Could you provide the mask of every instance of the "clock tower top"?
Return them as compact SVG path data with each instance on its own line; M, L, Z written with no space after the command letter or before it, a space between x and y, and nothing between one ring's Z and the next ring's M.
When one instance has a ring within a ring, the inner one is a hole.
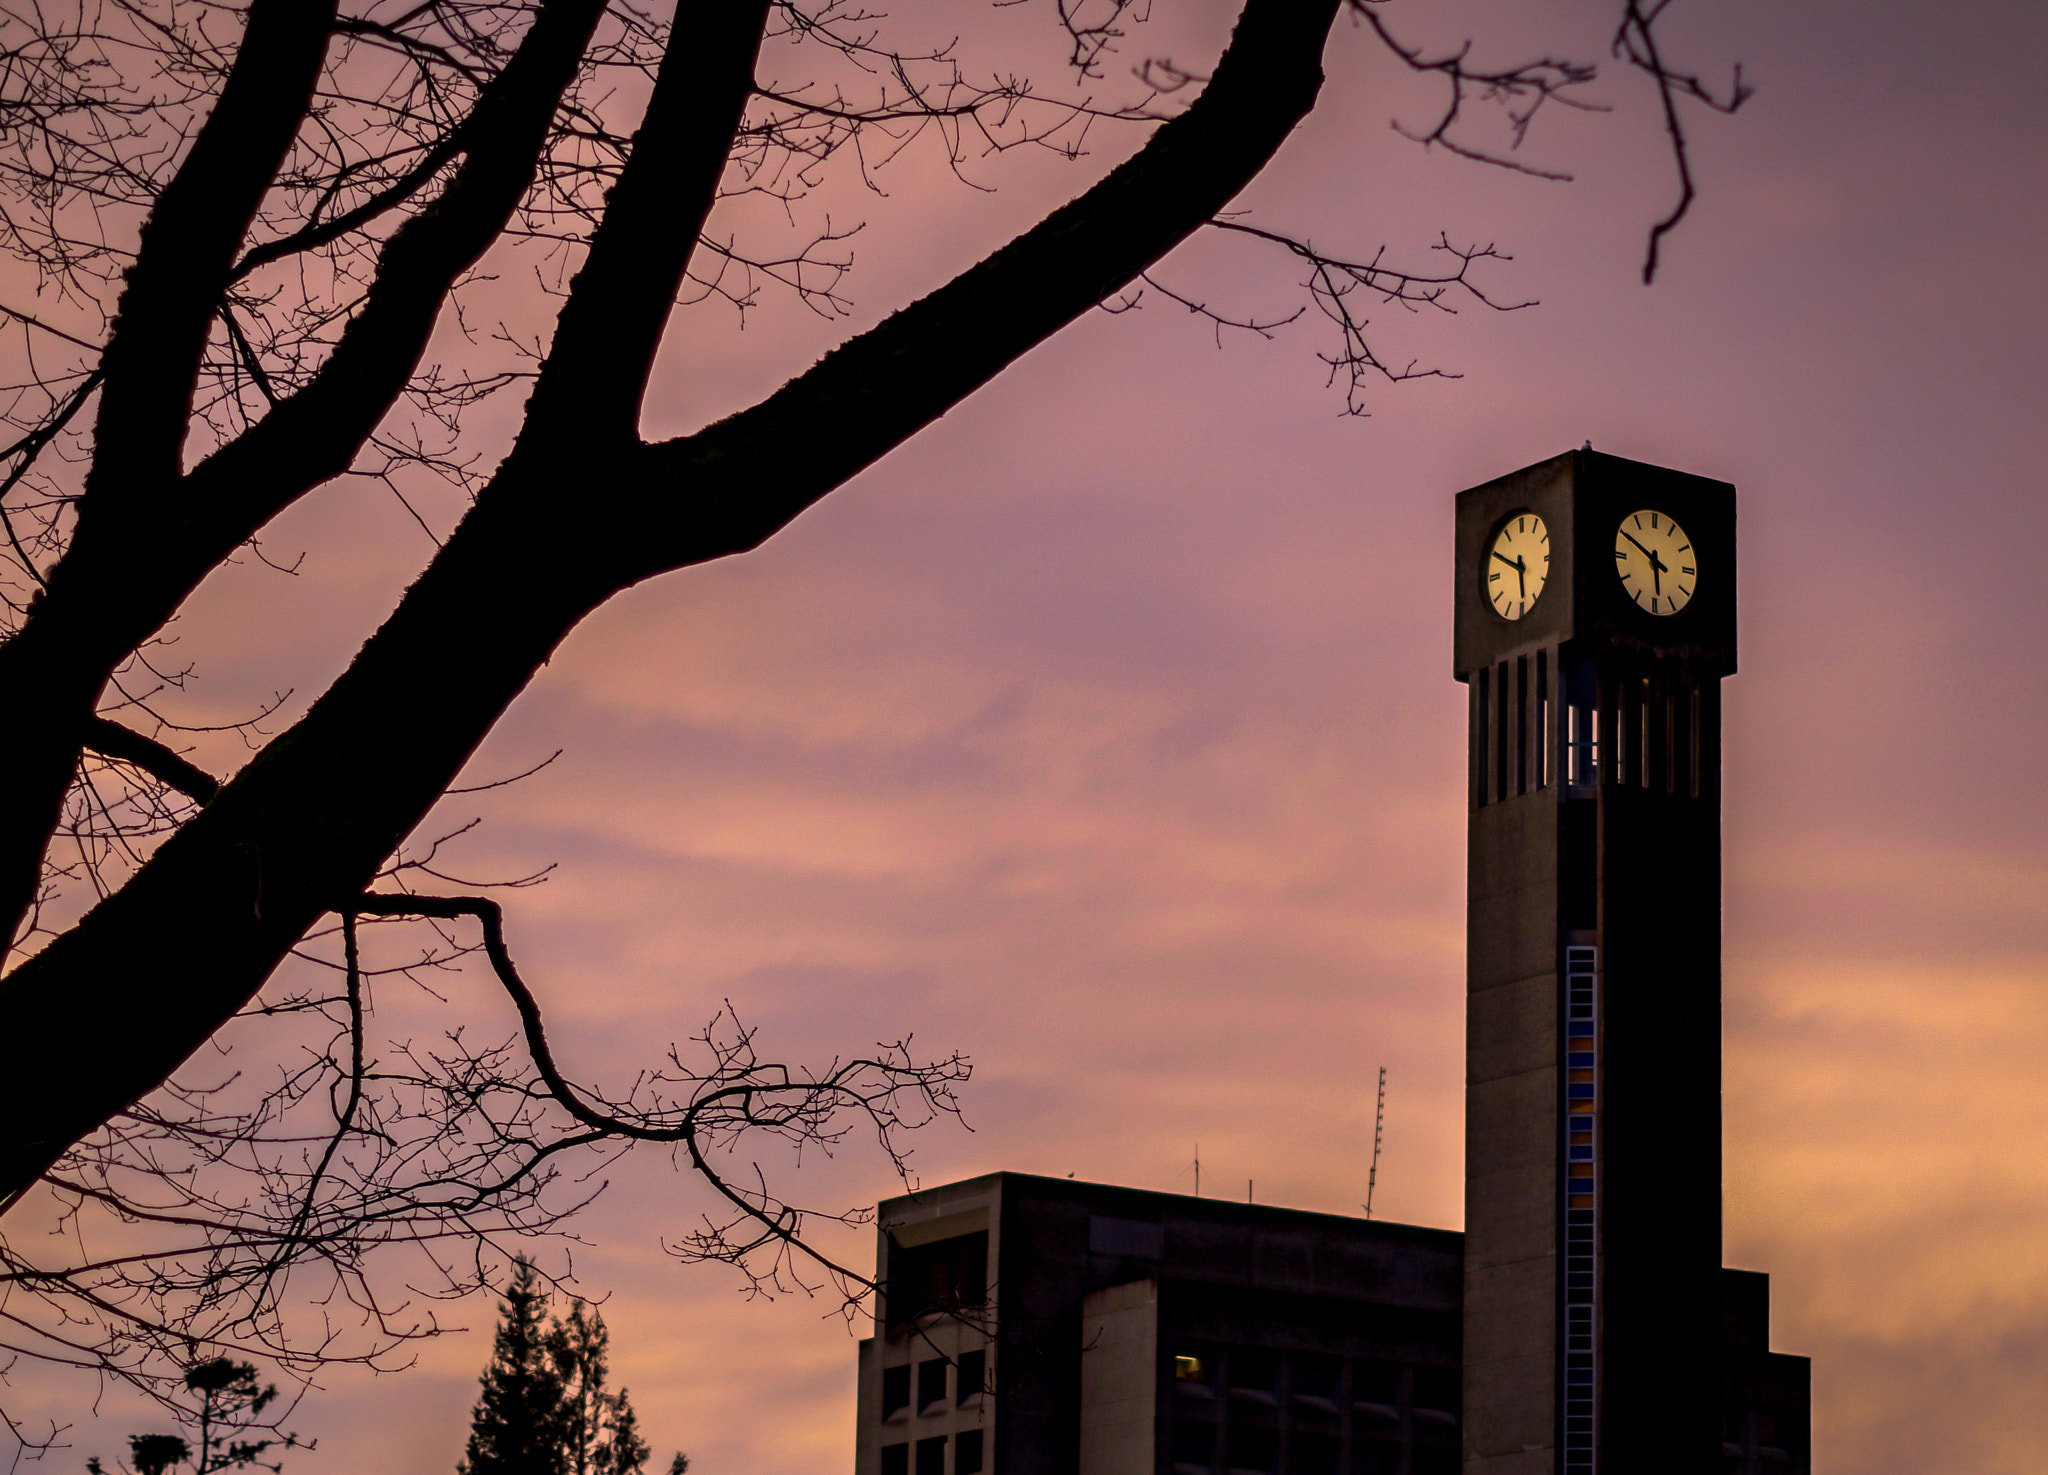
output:
M1736 668L1735 490L1730 484L1589 450L1577 450L1537 463L1458 494L1456 506L1456 603L1454 673L1460 681L1496 663L1569 642L1584 654L1612 653L1673 661L1708 676L1731 676Z

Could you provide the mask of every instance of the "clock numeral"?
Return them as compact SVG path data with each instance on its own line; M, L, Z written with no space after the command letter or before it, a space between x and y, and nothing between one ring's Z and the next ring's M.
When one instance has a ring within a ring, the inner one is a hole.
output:
M1691 576L1696 575L1696 568L1689 566L1685 566L1680 570L1684 575Z

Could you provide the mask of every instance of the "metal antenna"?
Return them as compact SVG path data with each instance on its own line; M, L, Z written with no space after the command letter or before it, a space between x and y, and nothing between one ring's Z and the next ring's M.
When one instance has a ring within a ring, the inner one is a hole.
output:
M1386 1067L1379 1067L1377 1102L1373 1150L1368 1182L1368 1197L1364 1204L1365 1216L1368 1221L1372 1218L1372 1202L1376 1185L1377 1166L1382 1148L1386 1086Z
M1194 1165L1195 1195L1198 1199L1201 1195L1201 1167L1199 1153L1199 1142L1195 1142Z

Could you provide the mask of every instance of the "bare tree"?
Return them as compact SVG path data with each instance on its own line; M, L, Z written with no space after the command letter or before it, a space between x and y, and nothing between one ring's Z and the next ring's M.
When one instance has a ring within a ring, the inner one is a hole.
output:
M1445 111L1415 139L1507 167L1542 108L1586 104L1592 66L1547 58L1498 68L1403 42L1378 0L1249 0L1211 73L1144 59L1128 101L1095 100L1142 10L1130 0L1049 0L1080 89L971 74L950 48L895 45L855 0L741 0L653 15L621 0L82 0L69 7L0 7L0 245L35 274L35 308L1 303L15 364L0 405L17 438L0 455L6 637L0 648L0 920L14 963L0 985L0 1211L70 1232L0 1244L0 1348L130 1379L174 1399L194 1349L302 1370L328 1359L382 1360L436 1327L429 1304L387 1301L367 1257L398 1244L427 1259L445 1296L487 1283L507 1241L552 1230L587 1197L593 1163L633 1143L667 1144L725 1205L674 1252L746 1266L763 1289L818 1272L853 1299L871 1288L804 1242L805 1215L755 1169L751 1140L830 1146L859 1125L901 1166L901 1132L952 1109L966 1063L893 1046L813 1069L775 1062L732 1011L624 1089L600 1094L559 1068L492 899L432 894L433 859L401 848L543 661L591 610L640 581L751 549L1081 314L1160 291L1227 328L1272 329L1163 288L1151 270L1191 233L1212 226L1286 251L1336 338L1326 358L1354 407L1365 382L1429 371L1384 362L1354 303L1497 303L1473 276L1498 252L1441 238L1434 270L1336 253L1226 210L1316 102L1326 34L1348 15L1444 87ZM652 363L678 303L749 304L778 291L829 317L844 312L845 230L830 223L763 241L728 224L749 203L793 207L835 167L869 175L906 147L934 145L953 166L1019 147L1078 157L1099 127L1145 129L1136 154L997 252L842 345L756 405L689 435L650 443L638 428ZM280 732L243 724L253 757L226 779L194 766L159 698L187 679L163 633L198 586L311 490L348 476L406 491L433 476L466 492L470 507L347 670ZM520 1016L516 1039L403 1044L374 1036L364 933L397 922L427 944L382 971L415 978L479 952ZM1652 233L1645 271L1694 196L1680 104L1740 105L1664 61L1655 28L1671 0L1623 0L1614 49L1654 85L1679 172L1680 198ZM487 251L528 263L560 299L545 342L470 322ZM478 445L469 411L502 394L523 395L516 439ZM599 535L562 552L563 489L594 486ZM1507 145L1489 150L1465 131L1478 103L1505 109ZM452 321L479 351L443 362L429 341Z

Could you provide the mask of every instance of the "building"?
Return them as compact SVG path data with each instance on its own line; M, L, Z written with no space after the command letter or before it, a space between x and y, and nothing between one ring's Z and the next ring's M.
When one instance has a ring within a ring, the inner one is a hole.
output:
M875 1334L860 1344L855 1475L1455 1475L1461 1467L1463 1237L1458 1232L1000 1172L885 1201L879 1208ZM1717 1387L1725 1436L1719 1468L1727 1475L1807 1475L1807 1360L1768 1352L1768 1278L1752 1272L1724 1271Z
M1736 505L1731 485L1594 452L1589 445L1460 493L1455 502L1454 675L1469 688L1465 1235L997 1174L884 1205L877 1337L863 1348L860 1475L938 1475L1229 1470L1404 1475L1715 1475L1808 1468L1807 1363L1768 1352L1768 1282L1721 1266L1720 1003L1720 681L1736 672Z
M1727 484L1597 453L1588 446L1463 492L1456 498L1455 674L1469 690L1465 1368L1467 1464L1473 1475L1591 1475L1598 1469L1704 1475L1721 1468L1720 681L1736 671L1736 505Z
M1152 1472L1294 1471L1309 1475L1454 1475L1458 1468L1460 1236L1451 1231L1000 1172L885 1202L879 1208L876 1333L860 1347L857 1475L1148 1475Z

